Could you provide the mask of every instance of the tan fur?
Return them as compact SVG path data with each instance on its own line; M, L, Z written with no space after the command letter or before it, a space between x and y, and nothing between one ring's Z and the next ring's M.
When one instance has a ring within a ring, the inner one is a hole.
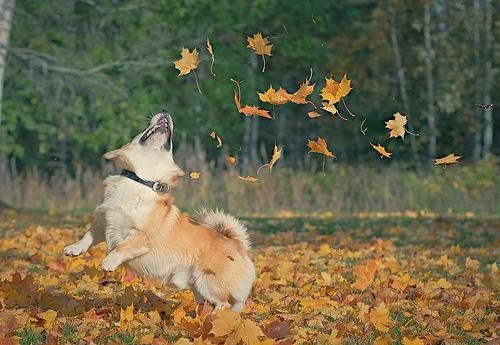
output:
M180 289L190 289L194 292L197 302L209 301L219 308L230 307L235 310L241 310L250 291L255 277L254 266L248 254L249 244L246 228L235 218L220 211L202 211L197 221L182 213L173 203L174 199L169 193L158 194L148 187L123 176L109 176L104 183L104 200L96 209L92 226L80 241L64 248L65 254L73 256L86 251L92 245L105 240L108 247L108 254L100 266L105 270L112 271L124 263L142 276L155 278L163 282L170 282ZM133 171L143 178L168 183L171 187L184 172L174 163L171 150L163 147L165 140L172 140L167 134L156 133L144 144L139 143L139 139L147 129L130 143L117 150L107 153L105 157L112 160L120 167ZM151 128L156 124L163 114L157 114L151 121ZM173 124L169 116L171 129L173 132ZM137 171L142 172L142 176Z

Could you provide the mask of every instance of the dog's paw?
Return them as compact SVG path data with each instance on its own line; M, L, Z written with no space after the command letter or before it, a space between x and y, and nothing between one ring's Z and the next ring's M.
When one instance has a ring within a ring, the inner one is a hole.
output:
M85 250L77 243L66 246L64 249L64 254L68 256L78 256Z
M114 252L110 252L104 259L101 263L100 267L105 271L111 272L115 270L121 263L122 262L121 255Z

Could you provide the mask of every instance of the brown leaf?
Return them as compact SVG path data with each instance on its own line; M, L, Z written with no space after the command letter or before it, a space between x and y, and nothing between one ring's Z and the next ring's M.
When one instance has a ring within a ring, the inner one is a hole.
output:
M309 149L309 153L318 153L322 154L327 157L335 157L333 153L329 150L327 146L327 142L325 140L318 136L318 138L316 141L308 139L307 147L308 145Z
M257 55L266 55L271 56L271 50L273 45L269 43L268 39L262 36L261 32L254 34L253 37L247 37L247 41L248 43L247 47L252 49Z
M245 115L246 116L260 116L266 118L272 119L271 114L270 116L269 111L265 110L263 110L255 106L252 106L246 105L242 108L240 102L241 92L240 87L238 82L233 79L230 80L234 82L237 84L237 90L235 90L234 99L235 104L239 112Z
M251 176L242 177L244 176L238 176L239 179L250 182L255 182L259 180L260 179L255 178Z

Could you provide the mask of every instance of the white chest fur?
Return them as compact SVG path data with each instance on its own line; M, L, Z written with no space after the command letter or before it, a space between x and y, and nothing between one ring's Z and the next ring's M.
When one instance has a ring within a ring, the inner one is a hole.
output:
M147 216L153 208L156 201L156 193L147 187L125 177L119 176L110 176L105 181L106 188L103 203L97 208L105 213L106 217L106 227L105 234L108 251L113 249L128 236L129 232L134 229L141 229L146 221Z

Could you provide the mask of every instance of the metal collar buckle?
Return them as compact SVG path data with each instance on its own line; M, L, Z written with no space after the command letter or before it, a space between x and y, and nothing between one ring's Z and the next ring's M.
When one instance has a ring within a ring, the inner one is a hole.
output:
M151 188L152 188L153 191L160 194L161 193L165 193L169 191L169 186L165 184L163 184L159 182L154 182Z

